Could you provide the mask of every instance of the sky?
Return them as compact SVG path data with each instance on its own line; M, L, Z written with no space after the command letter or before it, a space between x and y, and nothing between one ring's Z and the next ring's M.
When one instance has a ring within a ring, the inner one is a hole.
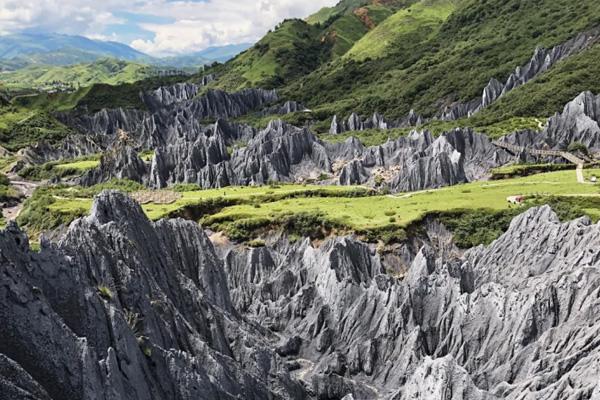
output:
M130 0L0 0L0 35L22 32L47 32L82 35L94 39L118 41L127 44L140 51L156 56L169 56L189 53L213 46L254 42L285 18L305 17L325 6L335 5L339 0Z

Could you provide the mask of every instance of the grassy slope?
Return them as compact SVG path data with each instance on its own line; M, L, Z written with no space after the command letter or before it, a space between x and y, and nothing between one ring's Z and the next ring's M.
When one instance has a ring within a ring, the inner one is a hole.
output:
M215 72L220 76L219 87L227 89L235 89L254 86L274 87L286 83L300 75L305 74L317 67L321 61L324 45L315 39L319 33L319 28L299 20L286 20L267 35L251 48L242 53L224 66L218 66Z
M59 82L72 85L75 87L84 86L88 86L95 83L119 84L127 82L133 82L151 76L154 72L154 68L144 65L130 62L111 59L103 59L93 63L64 66L34 66L8 73L0 74L0 82L5 84L8 88L51 88L54 83Z
M356 230L366 230L389 225L391 215L396 219L394 223L405 228L428 213L454 210L483 208L497 210L502 210L510 208L506 198L513 195L598 195L598 188L593 185L577 184L574 170L556 172L500 181L473 183L417 193L411 196L384 196L350 199L335 198L315 199L291 199L265 204L260 208L244 205L230 207L215 215L211 220L249 218L270 218L292 209L294 213L322 211L330 219ZM588 170L587 174L600 174L600 170Z
M426 115L432 115L444 104L459 100L469 100L478 96L491 77L505 79L514 68L527 62L537 45L549 47L563 42L580 32L600 23L600 4L592 0L584 0L575 4L566 0L541 0L533 2L494 0L485 1L464 0L439 28L438 32L431 37L431 31L416 24L417 30L403 33L399 26L397 34L389 35L391 44L384 45L385 51L378 59L359 62L349 56L354 55L360 59L365 46L360 40L344 59L321 67L309 75L298 80L282 90L288 97L301 100L314 109L343 114L355 109L365 115L378 110L393 118L405 115L411 107ZM551 91L549 98L552 103L563 103L569 100L562 92ZM595 71L593 61L598 59L592 54L587 54L587 71L591 74ZM539 108L535 117L550 114L555 111L548 106ZM372 45L376 43L367 35L363 40ZM376 37L377 28L370 34Z
M497 102L476 116L475 122L487 124L504 120L513 116L527 116L538 115L549 116L556 112L562 111L565 104L583 91L589 90L595 93L600 93L600 80L596 77L600 76L600 43L584 52L562 61L548 72L540 76L527 84L516 89L504 96Z
M344 0L334 7L324 9L305 20L287 20L270 32L254 46L224 65L217 66L212 70L221 77L215 86L231 90L254 86L270 87L281 87L313 71L322 65L344 54L372 28L385 20L396 10L413 2L415 0L390 0L383 2L368 0Z
M384 57L399 43L408 40L414 40L421 42L436 34L442 24L455 9L457 1L447 0L423 0L408 8L400 10L388 18L358 41L354 45L346 54L344 58L362 61L368 58L375 59Z

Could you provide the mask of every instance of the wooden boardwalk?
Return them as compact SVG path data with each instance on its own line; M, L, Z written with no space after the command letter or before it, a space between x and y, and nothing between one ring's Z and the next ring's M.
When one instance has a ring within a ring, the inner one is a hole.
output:
M576 170L577 180L580 183L586 183L583 172L585 161L569 152L557 150L549 150L533 149L521 146L514 145L500 141L494 141L491 143L514 154L527 153L533 155L549 157L559 157L563 158L577 166Z

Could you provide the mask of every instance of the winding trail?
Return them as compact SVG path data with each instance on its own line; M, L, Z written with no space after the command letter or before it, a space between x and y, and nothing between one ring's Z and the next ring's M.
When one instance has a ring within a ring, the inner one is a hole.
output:
M2 208L2 215L6 221L12 221L16 219L19 215L23 207L24 201L31 197L36 188L37 188L43 184L43 182L37 182L24 180L20 177L14 173L10 173L6 175L10 181L10 186L14 188L22 196L18 204L11 207Z

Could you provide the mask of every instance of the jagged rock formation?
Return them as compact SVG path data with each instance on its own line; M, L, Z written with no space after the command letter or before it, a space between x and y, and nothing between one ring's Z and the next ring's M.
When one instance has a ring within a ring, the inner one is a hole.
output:
M93 154L99 153L105 149L107 145L106 136L91 137L86 135L72 135L57 145L52 145L45 141L41 141L31 146L19 151L18 154L24 163L33 165L42 164L51 161L62 159L71 159Z
M596 29L582 33L570 40L549 50L544 49L539 47L535 49L534 53L530 61L524 66L517 67L504 84L493 77L483 91L481 98L475 99L467 103L458 103L444 109L439 117L441 120L450 121L470 116L482 110L510 91L528 82L551 68L558 62L564 59L582 51L596 43L600 40L600 29Z
M370 183L379 178L385 180L393 191L411 191L456 184L480 179L493 168L508 163L512 157L505 151L494 146L486 136L477 134L470 130L457 129L435 138L428 132L413 132L408 136L366 150L361 157L356 158L344 166L340 175L340 183L345 185Z
M590 150L595 152L600 150L600 97L590 92L583 92L565 106L562 113L558 113L549 119L546 127L541 133L527 132L519 132L507 136L502 139L516 145L538 149L548 149L567 150L571 143L580 143L584 145Z
M308 241L295 245L281 244L272 248L230 251L224 259L233 303L242 314L250 315L280 335L288 358L302 360L300 376L311 381L316 394L338 399L352 392L355 398L480 399L538 399L593 398L600 395L600 384L597 379L600 343L597 339L600 319L595 311L600 283L600 254L596 248L600 235L600 227L585 219L562 225L547 206L527 212L515 220L507 233L489 247L472 249L460 260L426 247L420 250L403 280L386 276L382 262L368 247L349 238L334 239L316 249Z
M273 349L276 336L260 327L245 322L233 307L221 263L207 238L196 223L178 220L149 223L137 204L120 194L108 192L97 198L90 217L74 222L57 247L43 242L40 254L30 252L26 236L13 225L0 234L0 333L0 399L239 399L306 399L306 390L290 376L285 364Z
M117 144L112 148L103 153L98 167L89 171L79 179L79 183L83 186L91 186L100 183L109 181L112 179L126 179L139 182L143 182L148 172L148 167L140 157L135 149L125 144Z
M73 158L101 152L109 148L119 139L118 133L123 130L133 141L132 145L139 150L150 150L173 141L183 134L198 134L206 129L201 122L207 119L222 119L233 118L261 108L266 105L277 101L277 92L258 89L249 89L231 94L216 90L209 90L204 96L196 96L199 86L194 84L179 84L168 87L163 87L151 92L141 94L143 100L151 112L131 109L105 109L90 115L82 113L59 113L55 116L64 124L80 134L71 135L59 144L53 146L43 142L23 150L23 158L26 163L37 164L55 160ZM241 136L251 128L239 126Z
M308 239L292 244L284 239L263 248L228 247L216 250L196 223L177 220L149 223L136 203L116 192L105 192L97 198L90 216L74 222L56 246L43 241L41 253L29 252L26 236L13 224L0 234L0 336L0 393L10 399L194 399L198 398L299 399L498 399L593 399L600 395L600 352L598 300L600 289L600 227L585 218L562 224L548 206L532 209L515 219L507 232L488 247L479 246L461 255L436 227L430 234L441 247L425 246L409 251L409 268L396 277L387 274L388 260L352 237L333 238L315 248Z
M412 109L407 116L401 120L397 121L387 121L384 117L377 113L374 113L372 117L364 120L355 113L351 114L346 121L339 122L336 114L334 116L330 128L329 133L333 135L343 133L349 131L361 131L369 129L374 129L383 130L395 128L414 127L420 126L423 122L422 116L417 115Z
M161 87L155 90L146 92L141 94L144 104L151 110L155 111L161 108L171 106L171 105L185 101L192 100L199 92L200 87L198 85L191 83L178 83L174 85L166 87Z
M174 85L166 87L161 87L155 90L146 92L140 93L143 102L150 110L155 111L161 108L170 106L176 103L178 103L191 100L198 95L201 87L206 86L210 83L215 80L215 76L212 74L203 76L199 84L191 83L187 82L174 84Z
M270 181L297 181L303 178L311 177L316 178L322 172L331 172L331 164L325 147L315 136L306 129L296 128L279 120L270 122L268 127L251 140L246 147L239 150L233 154L231 163L234 176L238 184L244 185L258 183L266 183Z
M156 148L150 174L150 186L161 188L177 183L196 183L201 186L207 188L228 186L232 184L230 168L228 161L230 159L228 146L237 141L247 142L254 135L254 131L250 130L245 132L220 120L212 126L196 135L196 130L185 130L176 138Z
M309 110L302 104L295 101L286 101L285 104L272 106L262 110L259 114L263 116L274 115L283 115L292 113L297 112L308 112Z
M584 92L571 102L567 104L561 114L557 114L548 120L548 125L544 132L544 138L546 142L552 148L557 148L566 149L571 143L578 142L583 144L589 149L600 150L600 96L596 96L590 92Z
M115 177L126 177L153 187L161 188L179 183L194 183L206 188L222 187L232 185L264 184L270 181L296 182L319 178L324 175L331 176L332 180L343 185L374 184L383 179L392 191L409 191L440 187L480 179L493 168L507 163L514 158L504 150L492 145L487 137L468 130L455 130L436 138L429 132L414 132L410 135L380 146L366 148L357 140L352 138L343 143L325 144L306 129L297 128L281 121L272 121L266 129L258 133L221 122L204 129L198 126L191 129L185 127L168 141L158 146L150 170L144 168L132 150L126 153L117 152L119 162L113 157L107 157L95 171L91 171L82 181L88 186ZM245 144L232 152L232 145L241 142Z

